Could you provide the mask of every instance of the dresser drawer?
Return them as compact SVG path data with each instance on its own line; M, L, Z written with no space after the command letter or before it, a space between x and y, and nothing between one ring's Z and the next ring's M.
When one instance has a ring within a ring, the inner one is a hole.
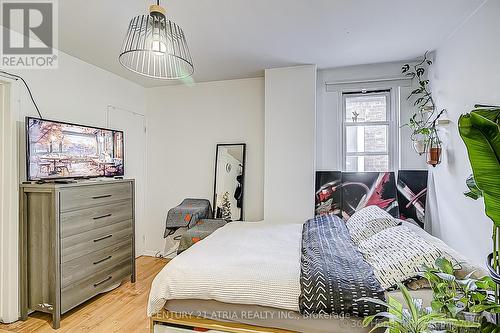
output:
M77 187L66 188L61 191L61 196L60 200L61 212L75 210L94 206L98 205L107 204L121 200L132 198L132 188L131 183L117 183L115 184L110 184L92 185Z
M127 259L131 260L132 252L132 240L126 240L126 241L103 249L75 259L62 264L62 288L66 287L71 284L91 276L105 269L113 266L122 261Z
M117 264L112 267L101 271L95 275L63 288L61 294L61 313L64 313L76 306L96 295L104 291L111 286L121 281L132 273L131 261L128 259Z
M60 217L61 225L61 237L64 238L95 229L113 224L122 221L133 219L133 204L131 199L97 207L89 208L61 213Z
M62 263L72 260L105 248L122 242L133 237L132 220L128 220L126 221L120 222L107 226L64 238L61 241Z

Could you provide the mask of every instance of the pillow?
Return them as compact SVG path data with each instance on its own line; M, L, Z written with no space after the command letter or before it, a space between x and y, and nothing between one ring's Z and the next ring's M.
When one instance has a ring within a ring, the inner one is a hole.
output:
M400 221L396 220L388 213L377 206L368 206L356 212L347 220L346 224L352 239L356 244L368 238L385 229L399 225Z
M453 249L440 239L433 236L420 227L407 221L402 221L401 225L406 226L418 235L428 242L436 246L443 252L447 253L455 259L459 263L460 267L455 273L456 277L463 278L468 274L472 272L472 276L475 278L480 278L489 274L482 266L478 265L471 260L467 257Z
M366 260L372 267L376 277L384 289L388 289L400 282L405 282L412 278L417 277L423 265L433 266L437 257L443 257L453 262L457 261L451 256L415 233L406 226L396 226L384 230L363 241L358 245L358 249L362 252Z

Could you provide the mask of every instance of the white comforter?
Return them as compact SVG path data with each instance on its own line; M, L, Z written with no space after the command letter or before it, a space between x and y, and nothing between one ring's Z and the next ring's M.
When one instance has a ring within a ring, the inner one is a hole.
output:
M298 300L300 293L300 265L302 230L302 224L273 224L261 222L233 222L219 229L202 241L197 243L177 257L170 261L154 279L149 297L148 316L156 313L162 309L166 302L171 299L209 299L227 303L260 305L295 311L299 310Z

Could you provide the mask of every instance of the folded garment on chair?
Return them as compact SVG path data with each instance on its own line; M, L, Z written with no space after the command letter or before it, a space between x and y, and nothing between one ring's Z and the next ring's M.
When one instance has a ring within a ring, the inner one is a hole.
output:
M166 219L166 228L164 234L164 239L179 227L186 227L190 228L194 226L198 220L210 218L212 217L212 209L209 201L205 199L183 199L181 204L169 210Z

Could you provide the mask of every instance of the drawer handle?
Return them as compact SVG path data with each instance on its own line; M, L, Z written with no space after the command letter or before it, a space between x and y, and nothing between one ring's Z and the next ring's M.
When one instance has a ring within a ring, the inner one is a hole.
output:
M111 214L105 214L107 215L97 216L99 217L94 217L93 220L97 220L105 218L110 217L113 215Z
M109 235L96 239L93 240L93 242L98 242L112 237L112 233L111 235Z
M113 195L102 195L98 196L93 196L92 199L99 199L111 197Z
M95 265L96 265L108 260L112 258L111 254L110 256L107 257L102 259L92 263Z
M107 278L99 282L93 284L94 287L96 287L112 279L112 276L108 276Z

